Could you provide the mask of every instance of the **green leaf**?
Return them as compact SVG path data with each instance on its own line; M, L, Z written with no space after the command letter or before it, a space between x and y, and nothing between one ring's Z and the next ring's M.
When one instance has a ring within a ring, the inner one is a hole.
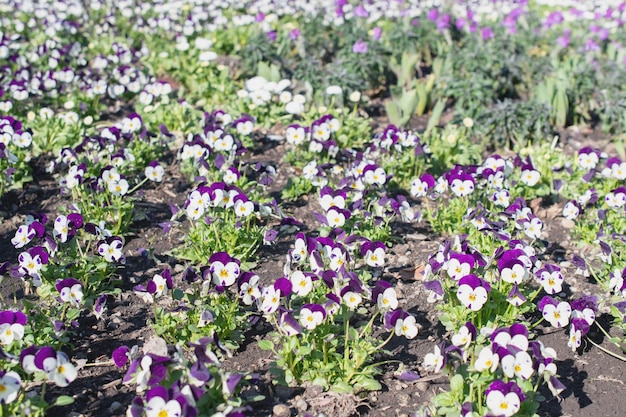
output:
M382 386L379 382L372 378L368 377L364 377L364 378L358 380L357 386L366 390L371 391L377 391L381 389L382 389Z
M63 395L58 397L57 396L56 402L55 400L54 406L64 406L69 405L74 403L75 399L69 396Z
M432 402L435 406L440 407L449 407L453 405L454 403L454 398L452 393L450 392L446 392L439 394L433 398Z
M272 341L268 340L260 340L258 343L259 348L263 350L274 350L274 344Z
M353 391L353 387L349 384L344 381L340 381L331 386L331 391L333 391L339 393L350 393Z
M178 289L174 289L172 293L172 298L173 296L174 300L182 300L184 296L184 292L181 290L177 288Z
M445 107L447 101L443 99L439 99L435 105L432 112L427 125L426 132L428 132L438 125Z
M463 378L461 375L457 374L451 378L450 383L451 391L455 393L461 393L463 392L464 382Z

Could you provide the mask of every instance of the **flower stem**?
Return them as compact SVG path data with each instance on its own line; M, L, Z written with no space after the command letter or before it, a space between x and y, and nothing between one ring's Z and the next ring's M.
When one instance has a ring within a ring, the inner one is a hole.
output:
M626 357L621 355L616 354L612 352L598 344L589 338L587 338L587 342L588 341L593 345L599 349L612 356L616 358L625 362L626 362Z

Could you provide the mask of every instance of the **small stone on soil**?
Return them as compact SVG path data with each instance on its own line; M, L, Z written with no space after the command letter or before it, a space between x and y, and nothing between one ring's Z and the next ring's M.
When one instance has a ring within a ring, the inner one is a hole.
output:
M167 344L165 340L159 337L151 337L143 347L143 353L146 354L151 353L158 356L163 356L167 357L168 353Z
M300 399L297 400L295 404L296 408L301 411L307 411L308 407L308 405L306 401L300 398Z
M283 404L278 404L273 407L273 416L278 417L289 417L291 414L289 407Z

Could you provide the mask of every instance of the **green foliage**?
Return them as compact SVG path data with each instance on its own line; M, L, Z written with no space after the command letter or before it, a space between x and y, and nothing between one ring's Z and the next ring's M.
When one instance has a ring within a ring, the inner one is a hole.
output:
M194 283L189 290L184 292L179 289L174 290L167 300L159 299L159 305L155 305L154 322L150 323L157 334L161 336L169 343L194 342L201 338L217 334L221 342L231 349L236 349L243 338L242 333L249 327L249 315L241 306L237 295L228 291L221 293L209 288L210 282L205 281L199 284Z
M176 256L196 264L204 263L213 253L225 251L244 261L251 259L262 242L266 227L260 223L254 215L239 221L235 220L234 213L228 213L233 210L214 210L210 224L203 220L194 221L189 228L183 244L172 251Z
M286 185L283 189L281 193L281 199L284 201L296 201L301 197L310 194L314 189L314 188L310 180L300 176L290 177Z
M299 336L289 336L279 332L270 333L271 340L265 340L258 345L262 349L272 351L276 357L276 362L270 370L278 377L278 383L284 385L301 384L306 381L340 393L349 393L367 390L380 390L381 384L373 378L379 374L378 364L369 363L375 354L386 353L381 349L385 343L372 336L371 320L367 325L358 328L352 326L349 321L351 315L344 305L340 321L320 325L310 331L305 331Z
M514 101L506 99L496 104L487 111L481 113L475 122L475 133L477 137L481 138L482 142L487 148L504 149L518 149L527 145L539 143L551 133L548 106L531 101Z

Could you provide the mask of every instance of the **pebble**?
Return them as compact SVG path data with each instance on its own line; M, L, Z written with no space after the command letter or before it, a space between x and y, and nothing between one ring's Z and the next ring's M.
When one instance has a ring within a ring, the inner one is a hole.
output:
M400 256L399 256L396 261L398 266L399 265L402 266L409 265L409 261L410 262L408 257L404 255Z
M301 411L307 411L308 409L308 405L306 401L301 398L297 400L295 404L296 408Z
M407 234L406 236L405 234L405 239L409 240L422 241L427 239L427 236L422 234Z
M273 412L273 417L289 417L291 414L289 409L290 408L283 404L278 404L273 407L272 413Z
M167 343L163 338L157 337L151 337L143 347L143 353L146 354L151 353L158 356L163 356L167 357L168 355Z
M573 229L575 226L575 222L572 220L567 219L563 219L561 223L562 227L566 228L567 229Z
M430 384L426 381L420 381L416 383L415 386L418 391L424 392L427 390L428 390Z
M116 401L117 402L114 402L110 405L109 410L111 412L113 412L121 408L122 406L122 404L121 403Z

